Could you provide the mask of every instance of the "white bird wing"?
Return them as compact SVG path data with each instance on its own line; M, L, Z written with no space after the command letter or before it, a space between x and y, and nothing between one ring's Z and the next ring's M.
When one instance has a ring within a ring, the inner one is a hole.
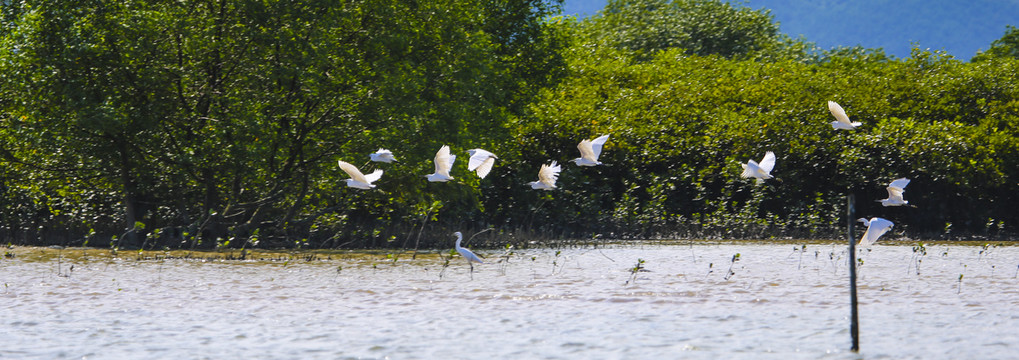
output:
M365 179L368 184L372 183L380 179L383 173L383 169L378 169L373 172L373 173L365 175L364 176Z
M353 180L364 183L368 183L365 176L353 165L349 163L342 161L338 161L338 166L339 164L340 169L347 173Z
M742 177L746 178L753 177L756 168L759 168L758 164L753 160L748 160L748 164L741 164L744 170L743 171L741 175Z
M880 237L892 228L894 224L891 221L881 218L876 217L871 219L868 228L864 234L860 241L860 245L867 246L873 245Z
M538 174L539 182L543 183L549 186L554 187L558 177L559 172L561 171L561 167L554 161L548 165L542 164Z
M479 177L483 179L489 174L493 167L496 159L494 156L487 159L478 166L476 168L476 172Z
M581 158L593 161L596 161L596 157L594 153L592 141L584 139L578 144L578 148L581 154Z
M899 201L903 201L903 197L904 189L890 186L886 188L888 192L888 200L892 200L893 201L897 200Z
M902 178L894 180L889 184L889 187L895 187L900 189L904 189L909 183L911 181L907 178Z
M776 158L774 152L768 151L758 166L766 173L770 173L775 166Z
M468 171L473 171L486 162L490 158L497 158L494 154L488 151L481 149L473 149L468 151L470 156L468 166Z
M461 247L457 247L456 249L459 254L463 257L469 261L471 261L479 263L484 263L477 255L470 250L466 248Z
M834 117L841 123L848 125L853 125L850 120L844 109L837 103L833 101L828 101L828 106L829 110Z
M450 149L448 145L443 145L436 154L434 159L435 169L435 174L443 175L448 177L452 164L455 160L455 157L450 154Z
M904 189L908 184L910 180L905 178L900 178L902 179L897 179L891 182L887 188L889 200L897 200L901 202L904 201L903 198Z
M604 145L607 141L610 135L604 135L594 139L590 143L590 147L592 151L593 156L593 160L597 161L600 156L602 149Z

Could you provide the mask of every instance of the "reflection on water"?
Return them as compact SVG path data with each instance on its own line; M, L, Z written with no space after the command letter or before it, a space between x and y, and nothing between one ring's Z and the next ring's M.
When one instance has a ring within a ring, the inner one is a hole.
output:
M0 358L422 358L837 358L1006 358L1018 353L1019 337L1019 247L948 244L881 244L860 253L859 285L862 356L849 353L847 267L845 245L782 242L689 244L635 243L594 248L524 250L502 257L502 251L477 251L489 261L474 267L473 280L464 259L455 257L445 266L447 253L392 257L385 254L304 253L286 262L279 255L253 254L243 261L153 258L138 260L134 254L115 257L103 250L12 248L13 258L0 258L0 320L7 335L0 337ZM641 259L644 271L632 272Z

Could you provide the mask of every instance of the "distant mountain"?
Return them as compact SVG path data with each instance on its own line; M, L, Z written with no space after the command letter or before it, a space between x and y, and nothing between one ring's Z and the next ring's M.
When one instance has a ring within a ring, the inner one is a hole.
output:
M962 60L969 60L979 49L987 49L991 42L1003 36L1007 25L1019 26L1019 0L972 0L966 1L944 0L750 0L732 3L758 9L770 9L775 20L780 23L781 31L795 38L801 36L823 48L859 45L870 48L883 48L886 53L899 57L908 57L914 45L922 49L943 50ZM565 0L564 13L582 16L595 14L605 6L606 0Z

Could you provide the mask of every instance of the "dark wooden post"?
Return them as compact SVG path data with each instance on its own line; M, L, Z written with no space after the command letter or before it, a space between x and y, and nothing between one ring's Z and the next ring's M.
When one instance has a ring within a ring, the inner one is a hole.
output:
M859 352L859 333L856 276L856 260L854 230L854 217L855 198L854 194L849 194L847 198L847 236L849 247L849 274L850 282L851 318L850 331L852 339L852 344L851 351L855 352Z

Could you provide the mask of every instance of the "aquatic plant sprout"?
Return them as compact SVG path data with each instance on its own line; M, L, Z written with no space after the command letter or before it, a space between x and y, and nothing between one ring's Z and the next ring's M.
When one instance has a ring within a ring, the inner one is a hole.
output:
M346 180L347 186L362 189L370 189L376 187L372 183L380 179L384 170L378 169L370 174L365 175L352 164L342 161L338 161L339 168L347 173L351 178Z

